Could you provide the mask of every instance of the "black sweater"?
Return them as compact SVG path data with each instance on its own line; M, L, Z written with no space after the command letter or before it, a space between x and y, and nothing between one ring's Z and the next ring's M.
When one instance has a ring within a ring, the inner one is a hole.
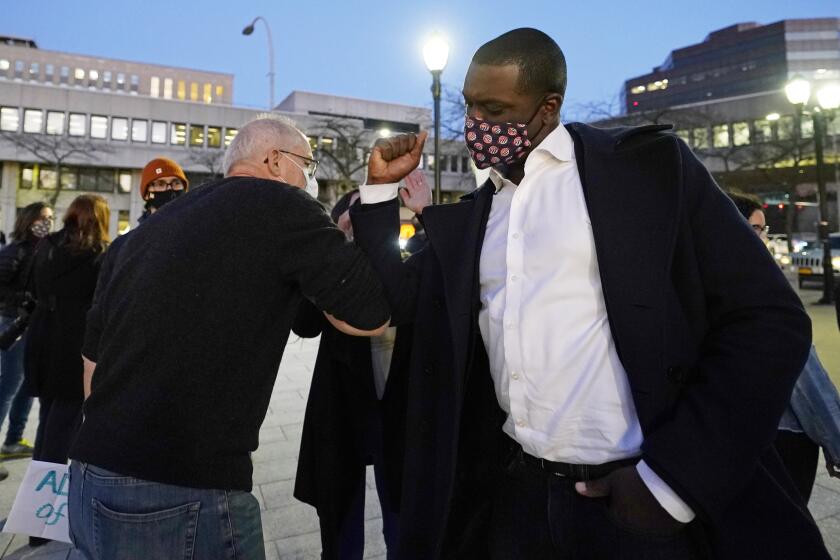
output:
M252 470L249 454L257 448L259 429L265 416L277 371L294 317L304 296L323 310L359 328L370 329L382 325L390 315L379 282L361 252L343 236L317 202L300 190L280 183L249 178L227 178L198 189L168 204L131 234L106 261L88 321L88 330L83 353L97 363L91 396L85 404L85 421L70 454L72 458L142 479L191 487L250 490Z

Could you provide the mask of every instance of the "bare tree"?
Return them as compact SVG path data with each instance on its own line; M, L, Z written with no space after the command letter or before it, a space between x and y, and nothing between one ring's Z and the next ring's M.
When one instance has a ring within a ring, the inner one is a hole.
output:
M321 162L321 167L328 178L319 196L322 201L332 204L344 193L358 186L364 179L364 173L367 163L367 158L374 141L371 131L365 129L362 122L357 119L343 118L336 117L323 122L309 132L310 136L319 136L323 139L313 155ZM332 142L325 142L324 138L329 138Z
M86 138L77 138L58 135L30 134L24 134L8 132L1 132L0 137L16 147L25 151L32 155L38 163L48 166L54 170L56 179L55 189L50 193L49 202L54 207L62 190L61 171L62 167L71 162L98 160L98 154L108 154L113 153L113 149L105 143L95 142Z
M215 178L220 178L223 174L223 167L224 151L217 149L202 149L190 148L185 162L200 166Z

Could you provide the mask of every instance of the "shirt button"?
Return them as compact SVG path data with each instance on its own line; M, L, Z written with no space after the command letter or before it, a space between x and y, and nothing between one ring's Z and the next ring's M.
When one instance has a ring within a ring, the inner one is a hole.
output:
M520 376L519 375L518 373L514 372L513 372L511 376L513 380L518 380Z
M521 428L525 427L525 422L523 419L519 419L516 421L516 425Z
M518 239L520 238L520 234L517 232L516 232L512 234L512 238L514 239Z

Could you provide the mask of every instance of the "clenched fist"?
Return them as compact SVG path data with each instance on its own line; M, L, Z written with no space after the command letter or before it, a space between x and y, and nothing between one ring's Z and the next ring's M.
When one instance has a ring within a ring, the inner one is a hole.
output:
M418 167L422 156L422 150L428 134L424 131L417 134L412 133L399 135L389 138L378 139L375 144L369 159L367 185L377 184L397 183Z

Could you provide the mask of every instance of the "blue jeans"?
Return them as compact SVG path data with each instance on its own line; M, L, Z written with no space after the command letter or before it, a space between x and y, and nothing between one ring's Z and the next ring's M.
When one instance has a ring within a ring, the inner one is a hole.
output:
M24 379L24 336L8 350L0 352L0 427L8 415L9 423L5 443L10 444L16 443L21 440L29 415L33 400L26 392L20 390ZM0 331L4 330L14 322L15 317L0 316Z
M93 465L72 461L70 469L69 517L71 538L75 546L70 558L76 560L115 560L140 558L176 560L265 560L265 554L259 504L249 492L190 488L147 481L114 473Z

